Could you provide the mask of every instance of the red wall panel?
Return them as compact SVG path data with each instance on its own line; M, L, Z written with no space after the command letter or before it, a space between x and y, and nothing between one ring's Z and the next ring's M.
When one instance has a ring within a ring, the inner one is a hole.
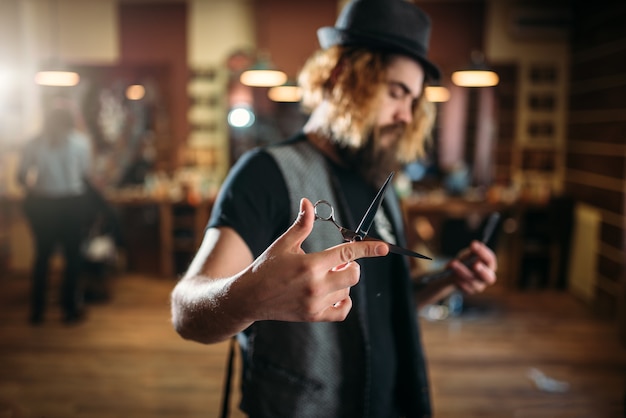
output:
M187 7L185 3L122 3L120 7L120 47L122 64L155 64L166 65L169 70L169 90L164 92L169 110L172 138L176 147L184 142L188 135L189 128L187 120L189 101L187 94L187 86L189 75L187 63Z

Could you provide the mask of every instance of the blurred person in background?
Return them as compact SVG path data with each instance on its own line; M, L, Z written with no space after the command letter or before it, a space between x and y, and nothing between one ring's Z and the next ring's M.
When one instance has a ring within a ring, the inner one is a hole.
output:
M68 324L78 322L84 318L83 294L80 282L81 264L81 246L85 224L85 202L92 157L91 152L91 145L88 137L76 129L74 113L69 103L54 98L45 105L43 127L40 133L26 144L22 151L20 165L18 171L18 180L24 187L26 191L23 208L30 225L35 245L35 255L32 270L32 283L30 313L30 323L39 325L44 319L50 275L50 261L56 249L60 244L64 257L64 273L61 286L60 299L63 312L63 321Z

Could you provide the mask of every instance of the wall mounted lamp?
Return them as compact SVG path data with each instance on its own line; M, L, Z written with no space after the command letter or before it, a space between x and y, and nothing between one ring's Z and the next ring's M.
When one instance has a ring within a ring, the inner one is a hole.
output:
M453 72L451 76L452 81L455 85L463 87L489 87L497 85L499 82L499 78L496 72L488 68L484 60L484 54L478 51L473 51L471 55L471 64L466 68Z

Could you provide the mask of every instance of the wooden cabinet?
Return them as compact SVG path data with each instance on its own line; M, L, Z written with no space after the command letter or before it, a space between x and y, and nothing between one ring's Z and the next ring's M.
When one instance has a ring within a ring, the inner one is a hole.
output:
M131 271L175 278L179 274L183 273L201 243L212 206L212 200L205 200L192 204L185 201L174 202L167 200L141 199L129 199L118 197L109 197L109 201L118 211L125 243L124 247L127 269Z
M513 260L512 271L514 275L513 281L517 288L551 288L566 289L568 280L568 267L572 235L574 208L573 200L565 197L553 197L546 205L527 204L519 207L517 219L517 231L513 245Z
M22 211L22 201L21 197L14 197L2 196L0 199L0 278L5 277L5 274L17 274L22 275L27 274L31 271L34 254L34 245L30 226ZM52 268L57 268L57 257L53 257Z
M212 205L212 201L203 201L197 204L191 204L182 202L174 203L161 203L159 207L160 217L160 264L161 274L165 276L173 276L184 272L195 254L201 243Z

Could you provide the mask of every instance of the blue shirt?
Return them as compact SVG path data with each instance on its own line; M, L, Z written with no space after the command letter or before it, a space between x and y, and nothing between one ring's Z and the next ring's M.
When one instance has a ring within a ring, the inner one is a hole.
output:
M79 195L85 192L84 180L88 177L91 163L91 146L88 138L83 134L77 131L72 131L66 141L60 144L51 144L42 137L37 138L29 142L25 147L23 151L18 175L22 178L33 176L35 180L27 185L33 194L51 197L58 197Z

